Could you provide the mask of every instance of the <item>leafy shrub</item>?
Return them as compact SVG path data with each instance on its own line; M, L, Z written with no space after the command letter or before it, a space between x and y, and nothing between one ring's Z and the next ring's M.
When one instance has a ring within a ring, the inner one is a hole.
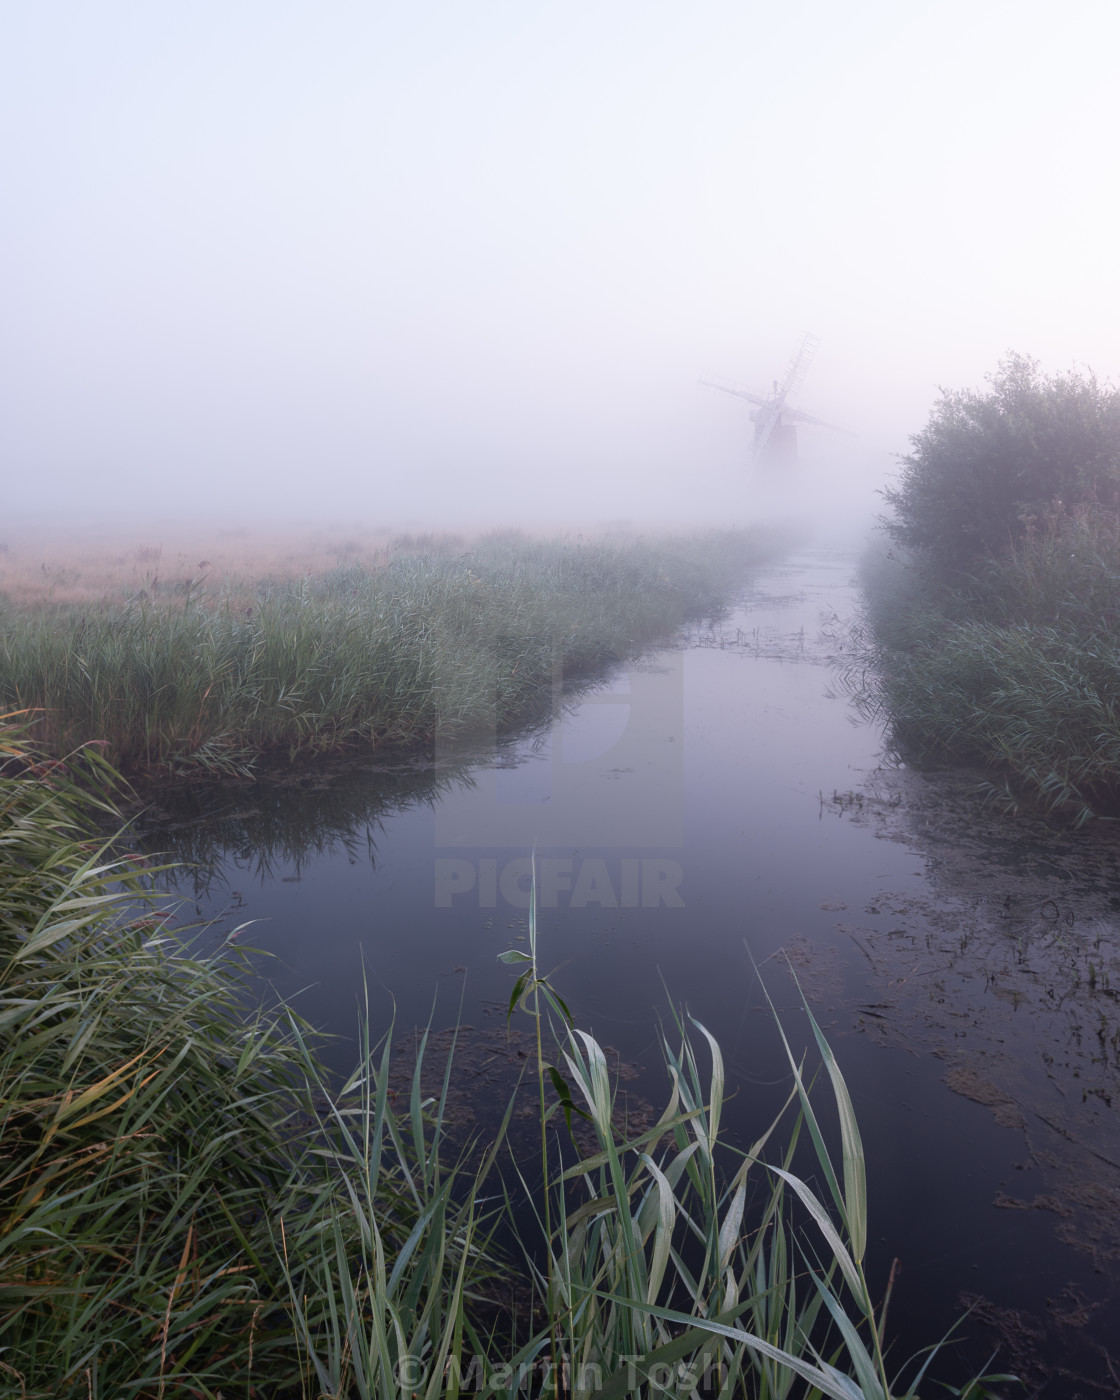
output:
M1100 384L1092 374L1042 375L1036 360L1009 353L989 380L989 392L943 390L925 428L911 439L914 451L903 459L900 479L883 495L895 514L884 526L896 543L926 552L942 577L957 577L1007 550L1052 510L1095 502L1106 507L1120 504L1120 391Z
M1013 807L1017 794L1030 793L1052 809L1066 809L1082 821L1093 814L1114 815L1120 805L1120 514L1085 506L1051 511L1040 525L1030 521L1019 541L952 587L938 580L925 563L894 553L869 555L862 570L866 624L855 648L861 660L849 679L866 706L884 711L895 747L908 759L953 759L978 763L1006 774L1012 784L1000 794Z

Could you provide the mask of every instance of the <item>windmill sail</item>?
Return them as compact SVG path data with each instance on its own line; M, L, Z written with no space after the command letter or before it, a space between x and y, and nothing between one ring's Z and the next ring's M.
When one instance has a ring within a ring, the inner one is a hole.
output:
M754 465L763 464L793 466L797 460L796 424L824 427L843 432L848 431L788 406L787 400L800 389L820 343L818 338L806 332L792 354L781 384L775 379L771 393L763 394L721 376L705 376L700 379L701 384L747 400L757 406L749 415L755 427L750 459Z

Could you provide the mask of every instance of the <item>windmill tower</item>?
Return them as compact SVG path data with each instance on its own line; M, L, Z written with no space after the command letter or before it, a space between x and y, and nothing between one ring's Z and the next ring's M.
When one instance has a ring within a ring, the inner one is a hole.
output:
M758 406L749 414L754 427L754 437L751 452L751 465L794 466L797 461L797 425L802 424L823 427L842 432L848 432L789 406L787 400L800 389L821 341L806 331L792 355L781 383L775 379L770 393L762 394L723 377L702 377L699 383L745 399Z

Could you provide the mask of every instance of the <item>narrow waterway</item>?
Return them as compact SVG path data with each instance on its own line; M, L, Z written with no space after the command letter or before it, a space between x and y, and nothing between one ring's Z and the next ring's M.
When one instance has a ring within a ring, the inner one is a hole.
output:
M471 747L438 744L434 763L352 765L342 771L159 798L144 839L148 848L197 862L184 914L217 919L214 938L253 920L237 937L271 953L266 974L313 1022L338 1036L329 1055L345 1068L364 974L376 1026L463 1025L479 1037L503 1032L512 977L496 954L526 939L528 855L536 848L543 961L580 1025L617 1050L636 1094L662 1102L658 1030L673 1005L685 1006L719 1038L736 1088L731 1128L746 1142L785 1098L785 1060L753 966L760 966L796 1049L810 1040L788 965L792 963L851 1085L868 1155L873 1275L883 1283L895 1256L902 1265L891 1313L898 1358L939 1337L969 1304L960 1351L939 1369L952 1376L1001 1348L997 1366L1019 1368L1030 1395L1120 1394L1120 993L1118 838L1110 827L1071 834L1032 819L1006 820L981 809L972 773L918 774L883 761L880 732L859 720L837 684L844 626L856 603L851 558L814 553L762 573L731 616L565 700L548 731Z

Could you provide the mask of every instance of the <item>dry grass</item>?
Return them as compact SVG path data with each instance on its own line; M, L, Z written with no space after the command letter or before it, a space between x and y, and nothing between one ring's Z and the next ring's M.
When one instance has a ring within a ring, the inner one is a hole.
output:
M21 610L123 601L147 593L181 595L189 583L227 590L243 581L282 580L320 576L344 562L373 566L422 542L420 537L399 534L390 529L371 526L304 529L273 528L257 531L229 528L183 530L165 526L110 532L101 528L48 529L40 525L0 537L0 599Z

